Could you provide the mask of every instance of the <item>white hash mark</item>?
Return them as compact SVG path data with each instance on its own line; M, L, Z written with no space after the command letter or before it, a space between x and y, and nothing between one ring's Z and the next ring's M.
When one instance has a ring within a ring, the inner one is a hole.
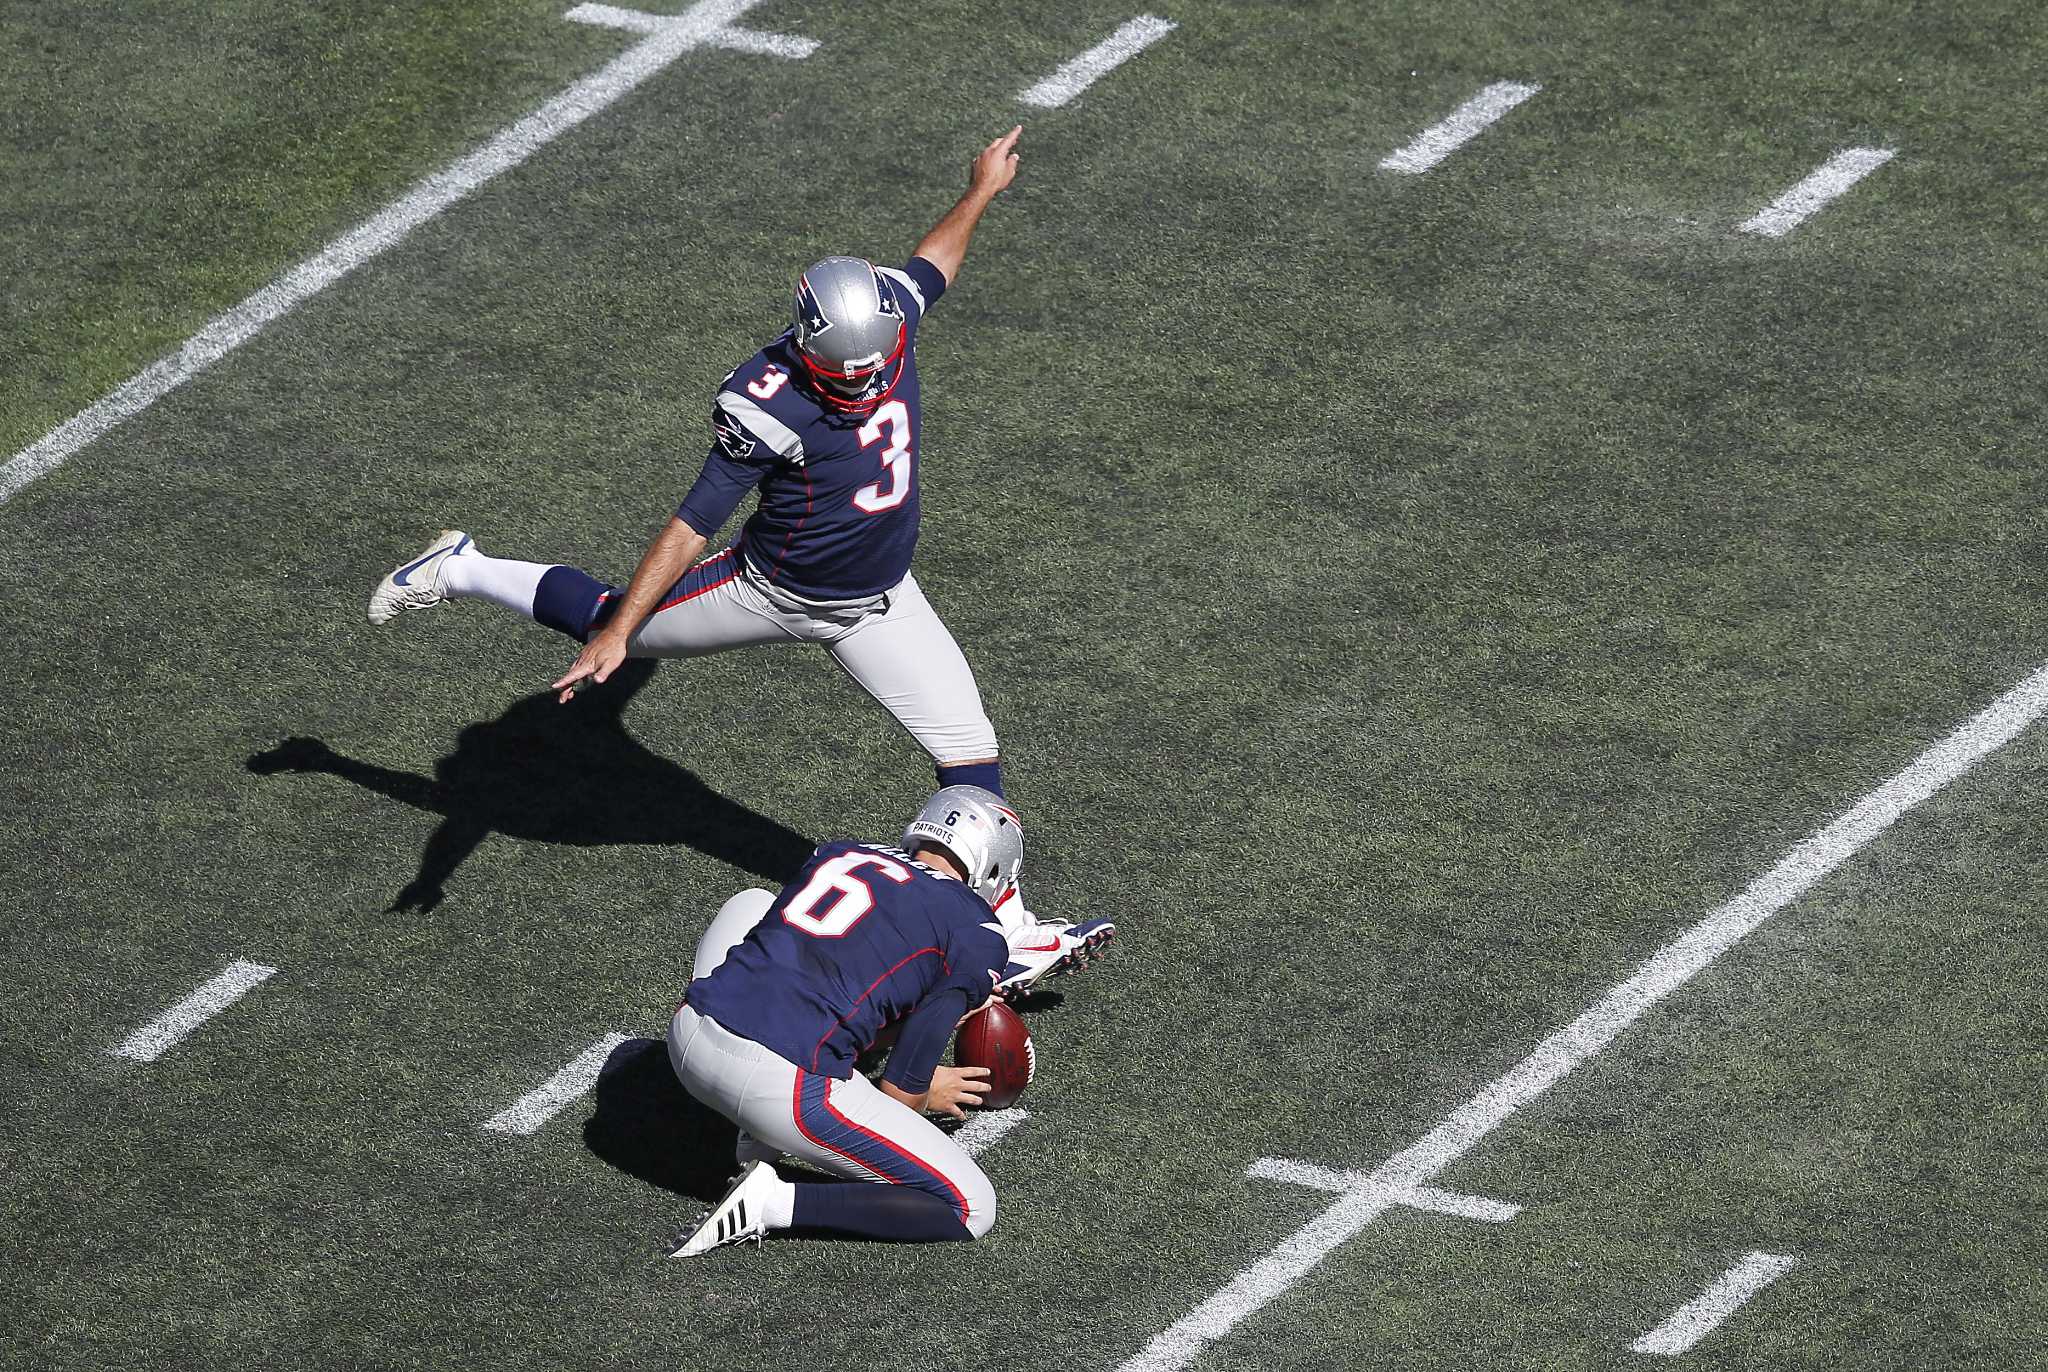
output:
M1754 217L1739 226L1740 231L1772 237L1784 236L1896 155L1896 150L1858 148L1838 152Z
M1029 1118L1029 1113L1019 1107L978 1113L952 1135L953 1141L971 1156L975 1156L996 1144L1012 1130Z
M1493 1223L1505 1223L1520 1214L1520 1205L1452 1192L1429 1186L1419 1186L1388 1196L1392 1203L1420 1210ZM1247 1175L1259 1179L1278 1181L1336 1193L1357 1191L1372 1186L1370 1174L1330 1168L1290 1159L1260 1158L1248 1166Z
M1632 1352L1673 1356L1684 1353L1722 1323L1763 1288L1796 1265L1796 1258L1752 1251L1697 1297L1675 1312L1664 1323L1631 1343Z
M261 983L276 974L276 968L239 959L110 1051L115 1055L142 1062L153 1062L203 1024L224 1011Z
M1379 165L1380 169L1419 174L1429 170L1517 106L1541 91L1541 85L1500 82L1489 85L1459 107L1445 120L1425 130L1413 142L1383 159Z
M613 1051L628 1040L628 1036L614 1033L606 1035L577 1056L544 1083L486 1122L483 1128L497 1132L526 1136L534 1134L559 1112L588 1092L597 1081Z
M1102 42L1059 67L1056 71L1018 95L1019 102L1046 108L1056 108L1066 104L1110 72L1177 28L1174 22L1151 15L1143 15L1126 22Z

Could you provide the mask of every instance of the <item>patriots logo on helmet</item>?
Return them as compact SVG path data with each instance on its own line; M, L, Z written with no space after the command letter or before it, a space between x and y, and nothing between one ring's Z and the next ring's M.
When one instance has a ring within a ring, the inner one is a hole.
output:
M801 322L801 335L805 338L811 338L832 328L831 321L827 319L806 276L800 277L796 292L798 317Z
M714 407L712 425L717 443L726 454L737 461L745 461L758 446L758 442L720 407Z
M874 279L881 315L901 321L904 317L903 311L896 295L894 283L878 270L874 270Z

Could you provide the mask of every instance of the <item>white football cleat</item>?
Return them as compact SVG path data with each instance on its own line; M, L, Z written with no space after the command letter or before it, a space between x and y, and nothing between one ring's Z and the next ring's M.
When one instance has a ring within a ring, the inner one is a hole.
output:
M396 568L381 581L370 597L367 614L370 623L382 626L402 611L428 608L443 602L448 598L441 588L441 573L446 559L475 546L469 536L461 530L442 530L420 556Z
M727 1193L670 1255L677 1258L700 1255L716 1248L747 1241L760 1242L768 1232L768 1196L778 1178L768 1162L756 1160L747 1165Z
M1009 961L997 983L996 994L1007 997L1026 992L1051 975L1076 971L1098 956L1117 931L1115 924L1107 919L1095 919L1076 923L1060 921L1033 921L1008 932Z

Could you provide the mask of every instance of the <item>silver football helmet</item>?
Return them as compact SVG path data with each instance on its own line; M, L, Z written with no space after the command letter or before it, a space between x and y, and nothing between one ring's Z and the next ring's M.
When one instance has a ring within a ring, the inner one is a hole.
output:
M903 848L913 851L920 842L941 847L961 865L967 884L993 908L1018 884L1024 854L1022 825L1014 811L994 792L970 784L942 787L930 797L903 833Z
M857 257L832 256L813 264L802 274L796 286L794 340L797 354L816 394L834 409L857 412L873 409L893 390L901 376L906 338L906 319L892 283L870 262Z

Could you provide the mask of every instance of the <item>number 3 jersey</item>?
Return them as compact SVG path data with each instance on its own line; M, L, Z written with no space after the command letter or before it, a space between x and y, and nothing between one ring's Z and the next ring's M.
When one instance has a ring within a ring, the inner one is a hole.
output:
M790 330L727 376L713 402L713 443L701 473L676 515L708 539L722 527L749 490L760 489L759 506L743 527L737 543L749 566L772 583L803 598L830 601L862 599L883 593L903 579L910 569L919 526L918 464L921 421L914 347L918 324L945 289L945 277L929 260L914 256L902 271L885 267L877 274L905 321L900 379L886 398L867 412L845 413L823 404L807 387Z
M734 1033L757 1042L808 1072L845 1079L885 1025L905 1020L884 1078L914 1095L926 1089L959 1017L986 1001L1010 954L987 903L961 882L939 874L892 848L848 842L824 844L779 895L760 922L715 971L689 984L685 1003Z

